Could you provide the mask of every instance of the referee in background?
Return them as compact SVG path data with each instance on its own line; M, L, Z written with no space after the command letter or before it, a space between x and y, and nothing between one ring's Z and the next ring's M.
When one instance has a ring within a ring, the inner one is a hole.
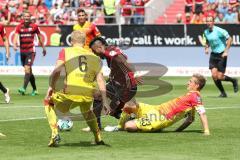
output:
M220 90L221 94L220 93L219 97L227 97L227 95L225 91L221 81L228 81L232 82L234 91L235 93L238 92L238 80L229 76L225 75L225 72L227 64L228 51L231 45L232 41L232 39L229 34L226 30L221 28L214 25L214 20L213 16L208 16L206 20L207 25L207 29L204 30L204 34L203 35L206 41L205 48L205 53L208 54L209 48L210 47L212 52L211 53L209 63L209 68L211 71L212 77L216 86Z

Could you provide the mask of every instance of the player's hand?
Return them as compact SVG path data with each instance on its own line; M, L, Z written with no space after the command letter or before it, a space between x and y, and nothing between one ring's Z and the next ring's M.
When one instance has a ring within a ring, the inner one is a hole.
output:
M51 97L53 93L53 91L52 87L49 87L47 93L45 97L45 100L50 100Z
M45 50L44 48L42 53L44 57L46 54L46 49Z
M204 131L203 135L204 133L204 136L209 136L210 134L210 132L208 131Z
M111 110L109 104L107 102L103 102L103 106L104 114L107 115L111 112Z
M222 58L224 58L228 56L228 53L226 51L222 54Z
M208 54L209 52L209 48L207 47L205 47L205 54Z

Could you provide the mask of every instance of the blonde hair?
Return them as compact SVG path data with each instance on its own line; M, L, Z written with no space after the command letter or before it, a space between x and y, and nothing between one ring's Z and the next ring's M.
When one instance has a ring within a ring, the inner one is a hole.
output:
M199 85L198 89L199 91L204 87L206 83L206 79L203 75L199 74L193 74L192 78L193 77L197 79L197 82L194 83L197 83Z
M86 35L85 32L77 31L73 31L71 34L71 38L72 44L78 43L81 44L85 44Z

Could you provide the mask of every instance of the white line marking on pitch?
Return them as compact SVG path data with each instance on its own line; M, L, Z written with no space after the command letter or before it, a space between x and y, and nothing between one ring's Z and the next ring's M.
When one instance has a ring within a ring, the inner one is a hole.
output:
M16 119L12 119L0 120L0 122L5 122L14 121L18 121L33 120L46 119L46 117L29 117L31 118ZM205 109L209 110L214 110L229 109L240 109L240 107L238 106L235 106L231 107L222 107L208 108ZM37 107L41 107L39 106L34 106ZM29 107L31 107L30 105Z
M46 117L31 117L31 118L17 119L10 119L4 120L0 120L0 122L4 122L15 121L22 121L29 120L33 120L46 119Z
M240 107L238 106L233 106L231 107L217 107L205 108L208 110L214 110L227 109L240 109Z
M44 108L44 106L3 106L5 107L0 107L0 109L10 109L23 108Z

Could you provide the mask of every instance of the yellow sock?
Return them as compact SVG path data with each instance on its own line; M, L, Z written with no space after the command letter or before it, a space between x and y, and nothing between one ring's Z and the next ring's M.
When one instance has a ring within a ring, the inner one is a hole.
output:
M48 105L46 105L45 108L45 113L46 113L49 124L52 131L52 136L54 136L58 134L57 119L56 114L54 110L54 106Z
M92 103L88 104L90 103L82 103L85 105L81 105L80 108L81 112L87 123L94 135L96 143L97 142L98 142L102 140L101 137L100 130L99 130L96 117L92 110L90 110L91 104Z

